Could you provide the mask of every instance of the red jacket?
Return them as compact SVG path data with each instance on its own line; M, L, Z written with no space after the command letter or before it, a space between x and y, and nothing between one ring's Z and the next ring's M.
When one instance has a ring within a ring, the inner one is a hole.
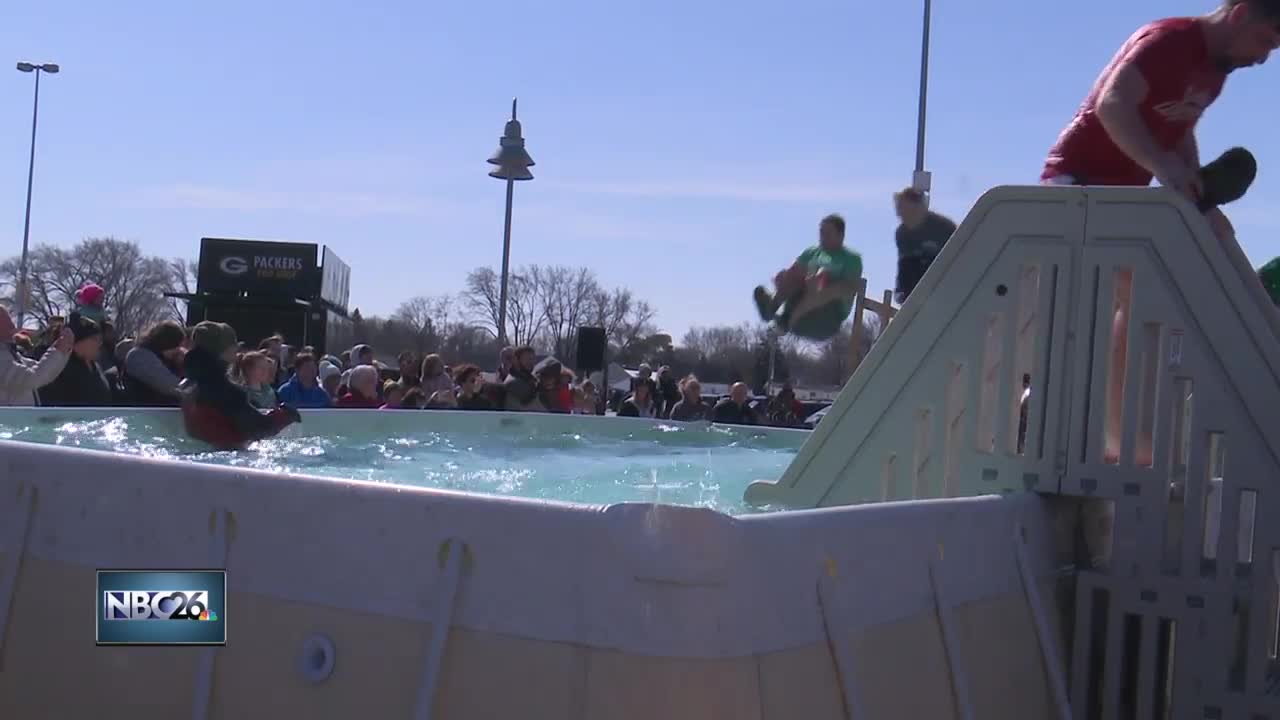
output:
M370 399L366 399L351 392L347 392L339 398L335 405L338 408L369 409L377 409L381 407L383 403L376 398Z

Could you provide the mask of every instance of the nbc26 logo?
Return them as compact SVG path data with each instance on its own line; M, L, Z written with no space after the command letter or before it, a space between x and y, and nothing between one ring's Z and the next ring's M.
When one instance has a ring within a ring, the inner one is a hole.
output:
M208 592L199 590L164 590L160 591L104 591L104 620L110 621L157 620L182 620L217 621L217 612L209 608Z
M95 593L96 616L95 641L97 645L226 645L228 598L225 569L153 570L98 569Z

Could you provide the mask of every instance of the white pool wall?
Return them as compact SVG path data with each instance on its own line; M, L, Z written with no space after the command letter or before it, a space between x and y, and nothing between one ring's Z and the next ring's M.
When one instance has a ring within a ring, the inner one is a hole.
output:
M86 717L107 709L132 718L171 718L201 711L214 718L301 717L592 718L839 718L850 704L865 708L865 717L958 717L964 703L984 717L1044 717L1051 694L1044 658L1061 651L1056 621L1051 605L1057 560L1046 504L1033 496L906 503L733 518L707 510L646 505L576 506L171 462L35 444L0 442L0 609L8 615L0 641L0 705L19 717ZM228 568L228 645L222 649L94 647L91 601L95 568L174 568L207 566ZM313 685L299 669L306 643L319 634L334 641L334 673ZM430 654L433 633L450 628L438 659Z

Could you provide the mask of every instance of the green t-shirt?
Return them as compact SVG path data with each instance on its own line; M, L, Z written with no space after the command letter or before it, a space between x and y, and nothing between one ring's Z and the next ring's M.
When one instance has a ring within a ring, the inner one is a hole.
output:
M862 275L862 259L860 255L843 246L833 251L824 250L819 244L805 250L797 259L797 263L804 264L811 274L823 268L831 275L833 280L854 281ZM854 300L840 301L839 305L846 316L852 311Z
M1273 301L1276 305L1280 306L1280 257L1277 257L1258 270L1258 276Z

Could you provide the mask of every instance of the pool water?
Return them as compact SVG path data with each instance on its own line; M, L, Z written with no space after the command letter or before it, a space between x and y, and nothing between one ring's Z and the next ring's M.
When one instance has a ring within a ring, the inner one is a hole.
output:
M779 479L799 449L807 433L695 424L641 422L609 418L588 418L570 425L563 422L522 422L511 428L492 422L478 429L454 430L435 420L429 423L402 422L389 429L358 422L359 411L349 411L345 422L303 423L272 439L255 443L244 451L218 452L186 437L172 417L136 414L81 420L16 420L13 412L0 416L0 439L52 444L192 462L512 496L583 503L650 502L705 507L731 514L759 511L741 502L746 486L756 479Z

